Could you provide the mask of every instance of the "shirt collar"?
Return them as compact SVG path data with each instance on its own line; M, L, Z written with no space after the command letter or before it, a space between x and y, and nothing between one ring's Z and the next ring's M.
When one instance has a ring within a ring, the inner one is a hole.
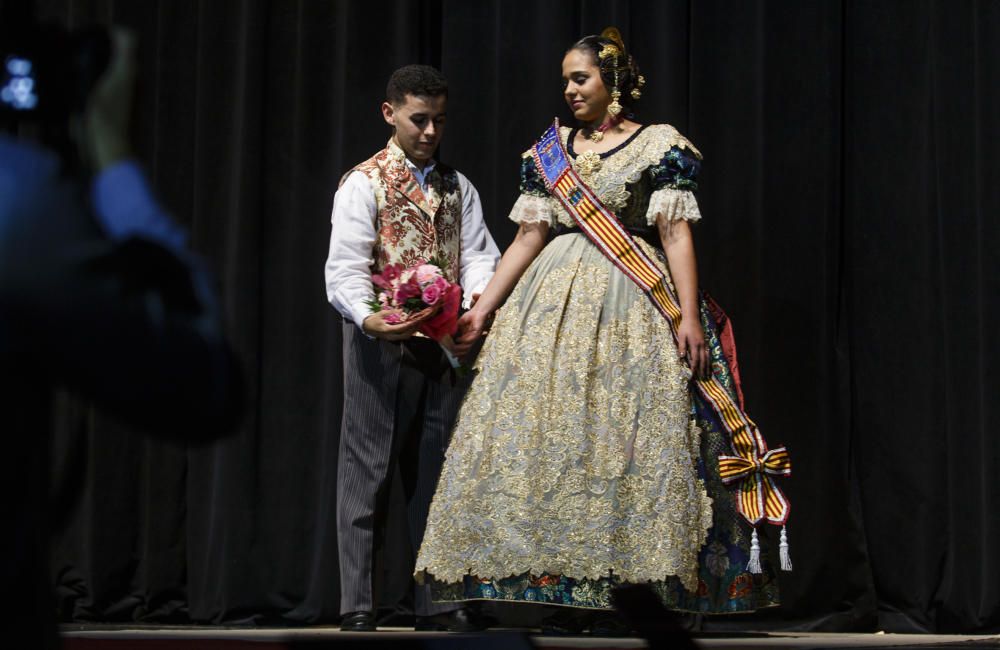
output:
M392 157L404 161L406 165L422 188L426 188L426 179L436 166L436 161L432 158L427 162L422 170L408 158L400 147L395 142L391 137L387 147Z
M436 163L432 158L427 162L421 171L413 162L408 159L406 159L407 166L422 188L426 188L427 180L428 177L435 167Z

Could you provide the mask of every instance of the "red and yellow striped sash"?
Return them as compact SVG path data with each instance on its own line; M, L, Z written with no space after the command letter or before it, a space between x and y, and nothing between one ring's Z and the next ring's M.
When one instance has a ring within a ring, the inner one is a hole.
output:
M665 274L654 264L632 236L586 184L572 166L559 134L557 120L533 147L532 155L548 189L573 218L583 232L614 265L637 284L666 319L676 340L681 314L679 301ZM777 525L783 525L789 516L790 505L771 477L791 474L790 456L784 447L769 450L757 427L731 396L716 376L693 378L696 389L717 414L730 439L733 454L719 456L720 477L726 484L737 484L737 509L752 525L764 520Z

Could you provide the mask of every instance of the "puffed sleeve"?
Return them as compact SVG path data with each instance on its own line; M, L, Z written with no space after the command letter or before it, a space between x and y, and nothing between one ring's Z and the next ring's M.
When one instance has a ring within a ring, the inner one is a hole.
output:
M533 157L529 153L522 156L520 175L520 195L511 210L508 218L517 223L543 222L552 226L555 222L555 207L552 199L535 165Z
M681 219L692 222L700 220L701 216L694 193L697 189L697 178L701 165L699 158L687 148L674 145L668 150L657 164L648 168L653 190L647 212L647 224L654 225L661 214L669 221Z

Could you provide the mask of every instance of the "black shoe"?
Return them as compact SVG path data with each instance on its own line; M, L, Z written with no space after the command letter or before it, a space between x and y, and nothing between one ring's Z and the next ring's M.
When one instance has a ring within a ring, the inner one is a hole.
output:
M429 616L417 616L414 627L415 631L444 631L458 633L469 633L482 631L488 628L488 622L470 608L463 607L456 610L441 614Z
M555 607L541 619L541 635L546 636L562 636L581 635L589 619L588 613L569 607Z
M678 613L677 622L679 628L687 632L695 633L703 631L703 626L704 618L702 614L698 613Z
M589 634L592 636L605 637L627 637L632 635L631 627L620 617L613 611L603 612L594 615L589 624Z
M346 614L342 619L340 626L340 631L351 632L372 632L376 630L374 614L369 611L357 611Z

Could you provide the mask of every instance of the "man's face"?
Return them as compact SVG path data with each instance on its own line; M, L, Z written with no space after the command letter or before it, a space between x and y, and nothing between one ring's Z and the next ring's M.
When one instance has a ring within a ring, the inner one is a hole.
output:
M432 158L441 140L446 120L447 96L432 97L407 94L402 104L383 103L382 110L385 121L395 128L394 140L410 160L421 167Z

